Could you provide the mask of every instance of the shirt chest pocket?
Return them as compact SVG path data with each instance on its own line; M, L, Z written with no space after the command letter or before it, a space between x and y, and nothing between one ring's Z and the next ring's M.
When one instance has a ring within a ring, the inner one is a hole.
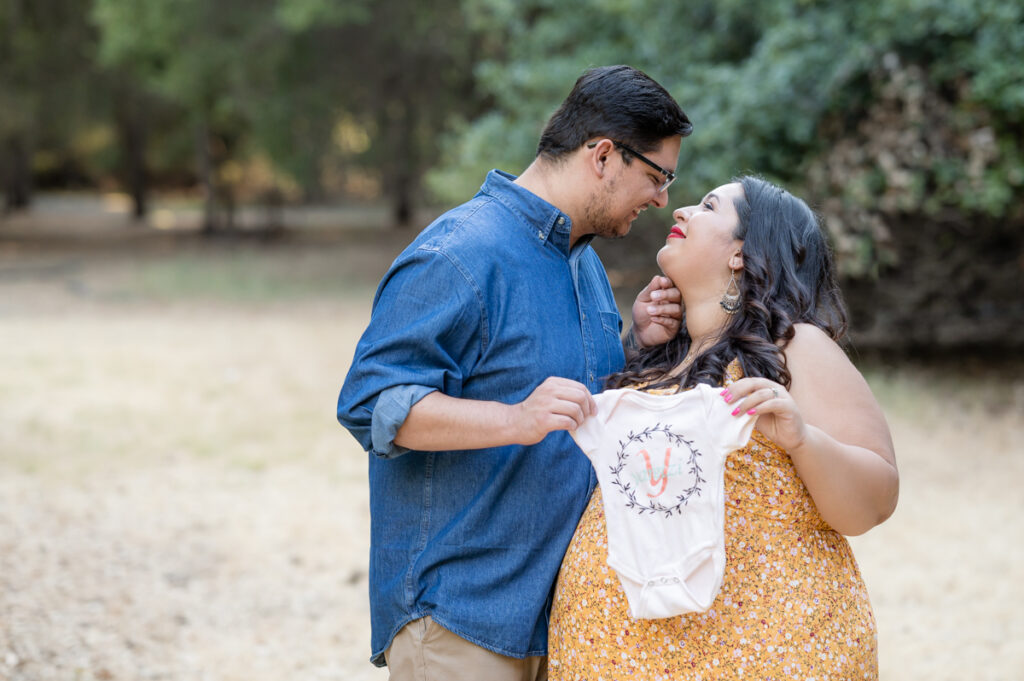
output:
M596 360L597 372L596 380L603 383L603 379L609 375L621 370L624 364L624 356L621 338L620 318L618 313L613 311L599 311L600 327L596 344L598 352Z

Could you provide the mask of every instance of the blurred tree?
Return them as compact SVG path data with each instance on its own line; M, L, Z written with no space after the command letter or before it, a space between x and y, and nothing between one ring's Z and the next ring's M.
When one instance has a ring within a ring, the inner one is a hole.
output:
M173 102L185 112L196 132L197 172L207 200L204 224L209 230L219 226L218 205L231 206L234 159L239 156L265 154L277 169L308 195L317 196L327 162L338 161L379 176L384 193L390 198L396 223L407 224L420 197L419 184L427 165L438 155L438 136L452 114L471 110L473 103L473 36L463 29L459 1L440 0L427 6L405 0L334 2L322 0L230 0L213 4L197 0L95 0L93 17L102 34L100 56L104 65L125 74L127 83L138 83L142 92L128 88L119 111L122 130L131 147L140 147L145 137L139 103L146 94ZM368 143L353 146L339 143L339 126L361 130Z
M127 144L141 149L145 140L139 103L146 92L177 104L186 114L195 135L196 166L205 201L203 226L206 231L232 226L232 187L217 177L221 165L230 158L245 121L238 95L247 61L239 56L258 49L261 36L257 30L270 0L254 3L237 0L209 3L198 0L95 0L92 17L101 32L100 60L106 66L125 74L130 85L124 89L120 112ZM142 152L132 149L128 156L137 158Z
M252 127L251 148L267 154L279 172L288 177L307 197L318 198L322 195L325 167L338 152L332 138L339 121L351 115L350 111L358 106L339 71L352 50L341 38L348 27L357 32L367 33L371 15L368 0L339 3L328 0L278 0L272 13L274 39L265 41L258 52L248 59L249 77L246 84L245 98Z
M474 88L473 67L479 55L479 40L467 24L460 0L437 0L429 4L400 0L379 0L367 6L366 23L351 23L320 37L335 44L340 52L331 62L333 68L324 73L335 82L337 97L355 124L372 133L365 148L355 156L363 167L377 170L385 194L391 200L393 220L399 225L410 225L414 207L423 200L420 185L424 172L435 164L441 149L441 136L454 120L480 112L481 101Z
M382 192L391 203L394 223L404 226L410 224L415 206L422 202L421 178L439 154L440 135L452 117L479 111L471 70L476 56L477 38L466 28L459 0L438 0L428 5L407 0L383 0L339 4L322 0L281 0L277 5L277 20L285 36L260 59L259 102L253 117L259 145L307 189L315 189L329 162L379 177Z
M974 323L988 342L1021 330L1020 286L1022 262L1020 229L1024 224L1024 152L1020 145L1024 112L1024 5L997 0L894 0L883 4L834 0L768 0L754 5L738 0L700 0L683 4L644 0L525 0L465 0L471 26L502 47L476 69L478 87L496 102L495 110L463 125L448 142L442 166L429 175L429 186L447 201L459 200L477 186L484 170L499 165L515 171L530 162L539 130L579 73L593 65L629 63L650 73L675 95L694 122L695 134L684 143L680 161L682 180L673 187L673 197L690 198L738 173L755 171L806 196L821 210L836 243L841 271L850 279L873 281L915 253L901 231L937 223L976 235L979 250L971 274L956 279L963 290L929 293L931 283L900 281L890 305L908 320L929 322L901 327L909 343L924 344L941 335L936 325L950 299L990 293L959 320L960 327ZM983 274L1001 264L1015 275L1016 293L999 276ZM977 324L981 308L997 310L993 324ZM882 317L867 323L885 326L893 317ZM644 245L637 238L626 249ZM941 261L944 250L929 254Z
M0 179L3 185L5 210L9 211L26 207L30 201L31 179L29 156L31 145L32 123L37 105L33 84L35 72L34 52L37 41L29 18L24 16L26 2L10 1L0 5Z
M149 171L146 152L156 104L152 95L147 94L129 71L115 67L107 72L105 82L109 100L110 110L118 135L122 181L132 200L132 216L139 221L148 214Z
M915 169L917 194L905 200L930 212L944 207L999 216L1017 208L1024 179L1024 156L1019 144L1024 107L1024 75L1015 62L1024 55L1024 7L999 0L896 0L885 4L794 0L767 0L755 8L735 0L717 0L676 5L648 0L618 0L508 3L504 0L466 0L474 26L506 46L500 55L478 67L478 86L496 99L495 111L471 123L455 139L434 187L451 199L464 194L482 170L499 161L520 167L532 159L532 143L481 152L498 128L524 142L532 139L571 81L587 66L625 61L650 72L675 94L695 122L695 134L684 146L684 171L701 186L750 168L787 182L801 181L820 155L828 153L836 142L855 134L874 104L882 99L896 69L902 71L901 83L944 105L946 115L928 121L930 127L942 126L957 139L953 148L923 148ZM867 205L865 196L849 196L856 204ZM974 191L965 191L969 177L975 178ZM906 80L907 73L917 73L912 84ZM580 46L578 35L589 38Z
M885 4L831 0L694 0L686 4L649 0L439 0L428 4L397 0L0 0L0 179L7 211L29 204L34 182L41 186L108 185L114 171L131 194L136 216L144 215L150 176L204 188L206 229L231 226L235 199L255 185L272 207L287 196L314 198L343 187L386 196L396 224L411 224L414 210L428 195L453 203L473 193L492 166L518 172L531 161L543 123L585 67L627 62L648 72L674 93L695 124L695 134L683 144L674 196L686 200L740 172L757 172L807 197L821 211L832 234L856 318L879 339L923 345L933 340L1023 338L1024 148L1024 5L1003 0L891 0ZM637 236L609 255L624 272L635 261L648 265L652 238L640 226Z
M174 104L182 111L195 138L195 171L204 195L204 230L232 227L240 156L266 148L272 153L292 146L279 140L301 130L299 150L318 149L329 136L329 125L326 130L304 129L300 123L323 111L324 106L302 106L311 102L303 96L312 81L321 86L325 82L308 76L325 72L325 64L304 62L298 73L288 70L289 62L301 61L302 47L294 39L309 23L339 24L361 15L361 2L331 3L320 0L225 0L214 4L200 0L95 0L92 17L101 32L100 59L104 65L124 75L125 86L119 91L118 117L137 187L144 182L144 167L140 162L146 139L147 102L156 99ZM295 167L295 156L281 153L285 166Z
M91 115L89 89L95 82L92 55L94 36L88 26L82 22L80 1L72 0L6 0L0 4L0 181L3 185L6 209L13 210L28 206L31 198L34 173L48 170L69 160L65 151L74 148L74 136L87 126ZM43 157L49 167L37 168L40 149L50 151Z

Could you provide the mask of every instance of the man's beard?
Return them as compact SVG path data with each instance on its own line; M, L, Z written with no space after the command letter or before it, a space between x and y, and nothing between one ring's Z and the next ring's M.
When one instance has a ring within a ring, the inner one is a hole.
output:
M584 217L591 233L602 238L613 239L619 239L625 237L629 230L629 223L623 218L615 218L611 211L612 198L616 192L617 181L613 179L602 192L596 193L588 204L584 213Z

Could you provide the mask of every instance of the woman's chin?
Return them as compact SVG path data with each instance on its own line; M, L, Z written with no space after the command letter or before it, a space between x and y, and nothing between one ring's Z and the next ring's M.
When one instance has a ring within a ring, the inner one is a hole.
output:
M671 253L672 249L672 244L667 244L658 251L656 258L656 261L663 274L674 281L674 277L668 271L673 270L672 263L673 258Z

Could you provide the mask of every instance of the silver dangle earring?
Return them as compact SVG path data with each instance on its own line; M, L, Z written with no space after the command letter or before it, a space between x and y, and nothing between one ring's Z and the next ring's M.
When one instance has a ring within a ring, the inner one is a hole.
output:
M741 307L741 295L735 275L735 272L732 272L730 281L728 286L720 301L720 306L724 309L727 314L732 315L739 311Z

